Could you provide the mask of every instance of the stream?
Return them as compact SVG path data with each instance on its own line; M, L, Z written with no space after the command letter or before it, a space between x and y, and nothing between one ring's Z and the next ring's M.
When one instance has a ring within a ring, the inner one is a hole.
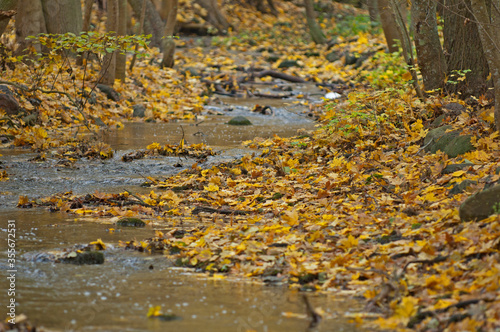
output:
M16 315L25 314L31 322L42 330L57 331L308 331L309 320L304 317L306 309L300 293L290 291L287 286L266 286L247 280L229 278L217 280L191 270L175 268L164 256L125 251L118 245L119 241L139 240L153 236L154 230L151 226L140 229L122 228L113 233L108 230L114 225L89 222L82 217L41 209L17 209L16 205L19 195L27 195L31 198L43 197L60 192L71 191L77 195L96 191L117 192L128 190L141 193L151 190L140 186L146 176L166 176L192 166L195 160L168 157L146 158L127 163L121 161L121 156L136 149L144 149L149 143L176 144L184 137L187 144L206 143L221 153L208 159L201 167L206 167L242 156L253 151L241 147L241 142L256 137L268 138L276 134L283 137L295 135L298 129L312 130L315 124L300 112L307 112L280 107L280 100L257 100L260 105L273 105L274 116L254 114L249 111L254 101L221 98L221 103L231 103L232 111L225 110L221 105L211 105L195 123L126 123L123 130L103 132L102 139L116 151L111 160L78 160L73 167L60 167L56 161L49 158L43 162L30 162L35 153L17 150L0 150L0 165L8 172L10 181L0 182L0 250L0 300L3 317L8 300L7 221L14 220L16 227ZM313 307L323 309L326 318L313 331L359 331L343 317L346 312L360 310L360 303L331 295L310 293L309 299ZM55 264L38 260L40 254L71 247L76 244L86 244L100 238L109 246L105 252L105 263L100 265ZM178 319L166 321L146 317L151 306L162 306L162 313L175 315ZM252 126L229 126L226 121L237 115L244 115L252 122ZM213 115L214 111L222 115Z

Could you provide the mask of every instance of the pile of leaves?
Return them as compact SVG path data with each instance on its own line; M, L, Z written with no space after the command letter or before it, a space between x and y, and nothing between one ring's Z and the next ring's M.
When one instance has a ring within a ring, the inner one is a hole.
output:
M122 161L129 162L137 159L141 159L147 156L153 156L157 155L166 156L180 156L194 158L203 161L208 157L218 154L209 147L202 143L198 144L194 144L187 146L184 145L184 139L182 139L180 144L177 145L167 144L162 147L159 143L153 143L147 146L147 150L140 150L131 152L122 156Z

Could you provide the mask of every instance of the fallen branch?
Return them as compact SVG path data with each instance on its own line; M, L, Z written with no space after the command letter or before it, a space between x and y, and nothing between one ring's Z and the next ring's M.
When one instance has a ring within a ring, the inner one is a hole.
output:
M202 212L211 213L215 213L227 215L234 215L232 214L239 215L245 215L250 214L250 211L237 210L221 209L217 209L209 207L197 206L196 206L194 210L193 209L192 214L198 214Z
M414 260L409 262L405 265L403 269L403 273L405 273L408 266L412 264L419 264L430 265L436 263L442 262L447 260L449 256L440 256L440 255L436 257L436 258L428 260Z
M482 301L491 302L494 300L486 299L469 299L471 300L462 301L437 310L432 310L424 311L420 312L411 318L407 325L408 328L412 328L418 324L426 318L432 316L436 316L437 314L444 313L453 308L461 309L466 307L472 304L476 304Z
M267 76L269 76L275 78L282 79L290 82L297 83L306 83L307 81L301 77L295 76L272 70L265 70L255 74L255 77L260 78Z

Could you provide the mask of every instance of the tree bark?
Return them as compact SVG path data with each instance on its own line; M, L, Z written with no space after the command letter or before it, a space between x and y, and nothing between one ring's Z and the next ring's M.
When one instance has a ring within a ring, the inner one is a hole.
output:
M9 22L11 17L16 13L17 5L17 0L0 0L0 37L1 37L5 30Z
M167 67L172 68L174 64L175 40L174 42L173 36L176 24L177 18L178 4L178 0L168 0L168 10L167 21L165 25L162 48L163 50L163 59L160 67Z
M474 16L471 11L471 0L446 0L444 8L444 27L443 31L444 39L444 47L446 56L447 68L447 73L449 80L457 83L455 84L446 84L446 92L459 93L464 99L471 95L481 95L487 91L486 79L489 73L488 62L484 54L482 42ZM457 81L457 71L472 70L466 74L467 80Z
M499 49L500 41L500 30L498 26L500 23L500 0L472 0L471 2L474 15L478 22L479 34L482 44L485 56L488 62L494 86L495 100L495 110L494 110L496 130L500 130L500 53Z
M113 86L116 76L116 51L114 52L106 54L103 61L103 66L101 69L101 77L102 75L101 83L108 85ZM115 31L116 33L118 26L119 9L118 2L119 0L107 0L107 15L106 28L108 32Z
M117 35L121 36L125 36L127 33L127 0L118 0L118 14L117 31ZM116 66L115 71L116 79L119 79L123 84L126 76L126 56L125 52L117 52L116 57Z
M401 40L401 37L397 29L397 24L392 12L391 7L388 0L378 0L378 10L384 34L388 48L390 53L396 52L400 49L397 44L397 40Z
M414 39L419 68L422 75L425 90L443 89L446 70L446 66L444 56L438 34L436 12L436 2L432 0L413 0L411 9L412 23L414 35Z
M151 34L152 36L150 40L151 42L151 46L157 47L161 47L162 43L162 39L163 34L164 24L159 14L151 0L146 0L146 18L144 24L144 28L145 34ZM136 18L139 19L142 9L143 0L128 0L128 2L132 8L133 11Z
M91 18L92 8L94 1L92 0L85 0L84 7L83 15L82 32L86 32L89 31ZM86 52L82 52L84 53L79 53L79 54L76 61L76 65L81 66L83 65L83 62Z
M314 0L304 0L304 7L305 5L307 23L311 37L316 44L325 44L327 41L325 36L316 20L316 14L314 8Z
M19 46L16 51L16 54L24 53L29 47L34 46L37 51L41 53L41 45L37 43L33 44L31 40L26 40L26 37L39 34L40 33L46 33L46 27L42 9L42 4L40 0L18 0L18 8L16 18L16 36Z
M226 33L231 26L224 15L221 11L218 4L217 0L195 0L199 5L206 9L208 15L204 19L212 25L217 29L218 29L220 33Z
M85 0L84 9L83 19L82 26L82 31L86 32L89 31L91 18L92 8L94 1L92 0Z
M378 9L378 5L377 0L366 0L369 13L370 21L373 23L378 22L380 17L379 14Z
M146 8L145 4L146 2L146 0L141 0L143 1L143 5L142 10L140 15L139 24L138 30L136 34L139 35L143 34ZM130 63L129 70L132 71L136 61L138 49L138 45L136 42L135 47L135 51L133 55L132 59Z
M44 15L47 33L61 34L64 33L71 32L78 35L82 30L82 12L80 0L42 0L43 15Z

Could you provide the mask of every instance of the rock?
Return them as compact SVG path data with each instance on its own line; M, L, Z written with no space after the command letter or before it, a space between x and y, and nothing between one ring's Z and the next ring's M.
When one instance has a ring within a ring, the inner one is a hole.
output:
M188 67L184 70L184 74L185 76L188 72L191 76L196 77L194 76L201 77L201 74L199 70L194 67Z
M446 115L444 114L442 114L436 118L430 125L431 128L436 128L442 125L442 123L446 117Z
M117 226L128 227L142 227L146 226L146 223L140 219L139 218L125 217L120 219L117 222Z
M3 87L0 91L0 110L4 110L5 111L7 115L17 115L22 109L16 99L8 88L8 87L3 86Z
M442 171L441 174L450 174L468 167L474 166L475 165L469 162L464 162L466 163L458 164L450 164L445 167Z
M282 69L283 68L300 67L300 66L296 60L284 60L279 64L278 68Z
M233 118L228 122L229 125L242 126L248 125L252 125L252 123L245 117L241 116L237 116Z
M466 111L466 108L462 105L458 103L454 102L453 102L446 105L444 105L444 108L448 110L453 111L453 113L455 113L459 114Z
M431 153L435 153L439 150L443 151L446 154L451 158L457 157L457 156L476 149L471 145L471 135L460 135L459 131L446 132L446 130L451 129L451 126L446 125L429 131L424 140L424 146L426 146L425 150Z
M470 221L474 220L478 221L487 218L491 215L500 212L500 185L496 185L492 187L485 190L480 191L466 199L462 204L459 209L459 213L461 221Z
M7 94L13 96L15 95L13 93L8 86L4 85L0 85L0 93L5 94Z
M281 57L274 55L272 55L266 58L266 60L267 62L272 63L273 63L279 60L280 58Z
M32 113L23 117L22 119L26 126L31 126L35 125L38 119L38 113L36 112L34 113Z
M333 52L328 53L325 57L329 62L334 62L340 59L340 57L338 53L338 52L333 51Z
M120 100L120 96L118 92L111 87L107 85L101 84L97 84L97 88L107 96L107 98L111 100L116 102Z
M449 191L448 196L453 196L463 192L469 187L477 184L477 181L466 179L467 180L463 180L461 183L457 184Z
M356 63L359 58L355 55L350 53L346 53L345 56L344 63L347 67L347 65L351 65L356 64Z
M76 253L73 255L68 255L68 257L60 259L62 263L67 263L79 265L83 265L102 264L104 263L104 255L102 252L96 251L86 251L82 252Z
M134 117L138 117L142 118L146 116L145 115L146 108L144 105L140 104L135 104L137 105L133 105L133 112L132 116Z

